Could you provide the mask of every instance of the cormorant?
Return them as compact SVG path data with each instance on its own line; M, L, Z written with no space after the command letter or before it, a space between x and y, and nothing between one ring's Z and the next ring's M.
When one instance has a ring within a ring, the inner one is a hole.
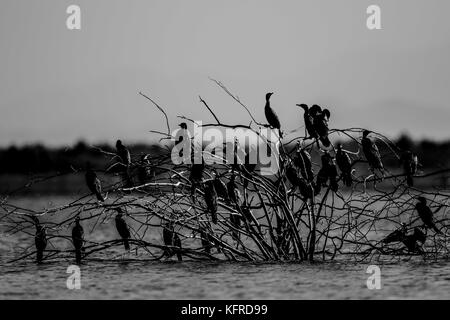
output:
M433 213L429 207L427 206L427 202L426 198L422 197L418 197L417 200L419 201L416 205L415 207L421 219L426 227L427 228L433 229L436 233L441 234L443 233L436 227L436 226L433 220Z
M217 196L221 198L225 201L228 201L229 199L227 188L225 184L220 178L217 174L216 170L215 172L214 183L214 187L217 193Z
M175 146L179 144L183 141L185 135L186 135L184 131L184 134L179 135L179 137L177 141L175 141ZM179 124L179 127L182 129L180 130L186 131L187 129L187 124L184 122L183 122ZM179 157L182 158L183 156L183 150L182 148L179 152Z
M205 165L203 157L201 163L194 163L191 165L191 169L189 177L189 181L191 182L191 196L194 198L196 192L196 188L198 188L202 182L204 169L205 169Z
M217 193L214 186L214 180L209 180L205 182L204 195L205 200L209 213L211 214L213 223L217 224L217 207L218 209L217 202Z
M81 225L80 224L80 218L78 215L75 219L75 225L72 230L72 241L75 249L76 263L79 264L81 263L81 252L85 249L83 248L84 242L84 231Z
M408 186L412 186L414 185L413 176L417 173L418 165L418 156L410 151L405 151L402 155L400 159L401 163L403 164L404 172L405 173Z
M328 127L328 121L330 117L330 113L328 109L325 109L322 111L321 107L317 105L313 105L309 110L310 114L313 118L313 124L314 128L318 135L319 139L326 148L330 147L331 143L328 137L329 128Z
M115 218L115 220L116 228L123 241L124 246L125 250L129 251L130 249L129 243L128 239L130 238L130 232L127 224L123 218L123 212L121 208L116 208L117 214Z
M177 233L175 233L174 228L173 222L169 222L164 225L163 230L163 240L165 245L168 246L172 246L177 247L181 249L181 240ZM174 254L176 253L179 261L182 261L182 257L181 250L175 250L168 248L165 253L168 257L169 258Z
M268 123L272 128L277 129L278 129L279 133L280 139L282 139L281 125L278 117L274 110L271 108L270 103L270 97L274 94L272 93L267 93L266 96L266 101L264 110L265 112L266 119Z
M101 183L96 174L94 170L93 171L89 162L88 162L86 166L86 170L85 177L86 183L90 191L95 194L98 200L103 202L106 200L105 199L102 194L102 188Z
M336 162L341 172L342 176L343 183L348 187L352 187L352 177L351 173L352 169L352 163L350 158L347 152L344 151L341 144L337 145Z
M325 186L327 181L329 181L330 189L335 192L338 190L337 175L337 169L334 163L333 159L329 153L325 153L321 158L322 166L319 172L318 171L315 193L319 194L322 186Z
M405 223L402 223L400 227L396 230L394 231L384 238L382 242L388 244L388 243L397 242L401 242L405 239L407 232L407 228Z
M297 187L298 188L301 195L304 199L312 198L313 196L313 190L311 186L312 185L308 183L301 177L300 177L297 171L294 166L290 165L286 170L286 176L289 181L292 185L294 191Z
M421 247L418 243L420 241L422 245L426 240L426 236L419 228L415 227L414 230L413 234L409 235L406 235L402 241L402 242L408 250L408 251L413 252L417 252L422 253L423 251Z
M314 124L314 119L312 115L310 113L308 106L305 104L297 104L295 105L301 107L304 111L304 119L305 127L307 135L309 135L310 138L317 139L318 137L318 135L315 129Z
M366 130L363 131L362 145L362 149L372 171L376 169L382 170L384 169L380 154L377 146L375 142L371 140L368 136L371 132L372 131Z
M297 149L296 154L293 160L294 164L298 167L303 178L309 182L313 182L314 176L312 166L311 156L310 155L305 149L301 148L300 143L299 141Z
M229 198L234 204L239 205L239 201L241 200L241 194L235 182L235 177L233 174L227 184L227 190Z
M140 184L144 184L147 183L152 174L152 170L150 162L148 159L148 155L144 154L141 157L140 165L138 168L138 177Z
M40 224L39 220L36 216L32 216L32 218L36 228L35 240L36 252L36 260L38 264L42 262L43 258L43 253L47 245L46 228Z
M128 167L131 163L131 156L129 151L127 147L126 147L122 144L121 140L117 140L116 145L116 152L120 159L122 164L126 167Z

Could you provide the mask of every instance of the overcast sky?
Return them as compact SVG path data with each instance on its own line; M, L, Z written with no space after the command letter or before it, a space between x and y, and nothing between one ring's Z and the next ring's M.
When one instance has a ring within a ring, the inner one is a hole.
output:
M178 123L177 114L204 121L213 120L198 100L199 93L213 107L223 122L250 122L246 112L210 81L208 76L221 80L249 106L259 121L264 119L264 94L273 90L272 102L284 128L293 129L302 125L302 116L295 103L320 104L332 110L331 127L368 127L394 137L405 131L417 138L428 137L442 140L450 137L450 42L449 1L381 0L298 0L292 1L230 0L224 1L202 0L179 1L169 0L95 0L42 0L38 1L2 0L0 4L0 145L29 143L38 141L54 145L70 144L81 138L91 142L123 140L128 141L151 141L157 139L148 130L165 130L164 119L148 101L138 95L138 90L148 94L166 108L173 127ZM366 7L374 3L381 7L382 30L369 31L366 27ZM66 27L66 9L71 3L81 6L81 30L70 31Z

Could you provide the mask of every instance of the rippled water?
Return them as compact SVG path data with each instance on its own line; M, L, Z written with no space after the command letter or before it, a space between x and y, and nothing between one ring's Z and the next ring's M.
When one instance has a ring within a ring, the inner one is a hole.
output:
M259 264L247 263L147 262L100 262L89 262L81 267L81 290L70 290L66 288L67 273L65 264L53 263L37 266L33 264L22 264L18 266L2 266L0 278L0 299L198 299L395 299L399 298L414 299L450 299L450 265L448 261L432 262L410 262L380 265L382 286L380 290L368 290L366 283L369 274L365 274L368 264L339 263L298 263L279 264L263 263Z

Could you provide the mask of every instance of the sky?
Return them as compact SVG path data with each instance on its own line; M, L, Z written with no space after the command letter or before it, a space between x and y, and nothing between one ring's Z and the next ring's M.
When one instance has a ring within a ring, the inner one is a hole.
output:
M308 0L278 1L256 0L194 0L186 1L164 0L43 0L37 1L1 0L0 8L0 146L38 142L53 145L72 144L80 139L92 142L113 142L119 138L126 142L153 142L161 138L149 130L166 131L164 116L148 101L137 93L141 91L154 99L167 111L173 129L180 121L178 114L206 122L214 120L199 101L199 95L208 102L222 122L248 124L250 119L244 110L211 81L210 77L220 80L248 106L258 121L264 121L264 97L266 92L273 92L272 105L286 131L303 126L302 114L295 103L319 104L331 110L330 128L366 127L394 138L405 131L417 139L424 138L445 140L450 138L450 24L448 20L450 2L439 0ZM371 3L381 7L381 30L368 30L366 26L366 9ZM67 7L73 3L81 7L81 30L67 30Z

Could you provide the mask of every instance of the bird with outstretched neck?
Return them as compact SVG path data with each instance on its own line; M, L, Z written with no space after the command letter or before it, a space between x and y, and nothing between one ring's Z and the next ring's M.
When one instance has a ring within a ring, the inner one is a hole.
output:
M419 216L424 224L426 228L433 229L436 233L441 234L443 233L437 228L437 227L434 222L433 215L433 213L427 204L427 199L423 197L417 197L418 202L415 207L417 211Z
M414 184L413 176L417 173L418 167L418 159L417 155L412 152L408 150L408 151L403 152L400 158L400 161L403 165L404 173L406 176L407 185L412 187Z
M282 135L281 126L279 119L276 113L271 107L270 102L270 97L274 94L270 92L266 94L266 101L264 109L265 113L265 116L268 123L272 128L277 129L278 129L279 134L279 138L282 139Z
M122 239L124 246L125 250L129 251L130 250L129 239L131 235L127 224L123 218L123 210L119 207L114 209L118 212L115 218L115 222L116 228L118 232Z
M86 167L85 180L88 187L91 192L96 195L97 200L104 202L105 200L104 196L102 194L102 187L101 182L98 178L95 172L91 167L91 166L90 162L87 162Z
M368 136L368 135L372 132L368 130L364 130L363 133L362 142L361 140L363 152L373 173L375 169L378 169L382 171L384 170L384 168L379 151L379 150L375 142L371 140Z
M217 207L218 209L217 200L217 193L214 186L214 180L209 180L205 182L204 193L204 197L207 207L208 212L210 213L212 218L212 222L215 224L218 222L217 217Z
M181 244L181 240L177 233L175 231L173 222L167 222L163 227L163 240L165 245L167 246L174 247L178 247L174 249L170 248L166 248L164 255L166 255L168 259L176 253L177 257L178 261L182 261Z
M336 158L336 162L341 172L342 180L345 186L350 187L352 186L352 162L348 154L345 150L342 149L342 145L340 143L337 147Z
M72 230L72 240L75 250L76 264L80 264L82 259L81 252L82 251L84 251L84 231L81 225L80 224L80 218L78 215L75 219L75 225Z
M307 138L318 139L318 134L315 129L314 124L314 119L309 110L309 109L308 105L304 104L296 104L296 105L304 110L304 115L303 115L305 127Z
M43 253L47 245L47 241L46 228L40 224L39 219L35 216L31 216L36 228L35 238L36 256L36 261L38 264L42 263L43 257Z

